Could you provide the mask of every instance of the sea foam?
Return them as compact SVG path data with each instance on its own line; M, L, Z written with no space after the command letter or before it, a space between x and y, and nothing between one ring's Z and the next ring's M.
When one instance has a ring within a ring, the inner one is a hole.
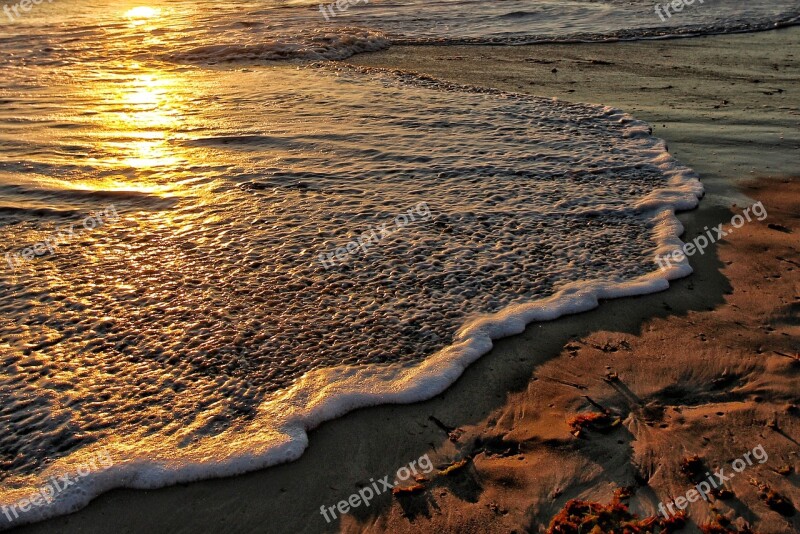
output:
M248 471L299 458L308 443L307 430L361 406L426 400L451 385L469 364L491 349L492 340L521 332L526 324L588 310L602 299L666 290L668 280L691 272L686 261L661 272L653 258L679 248L681 228L673 212L694 207L703 190L694 173L674 160L645 124L616 109L451 85L384 71L277 67L247 71L140 72L111 79L89 79L25 96L28 102L61 105L59 124L43 123L27 133L43 147L36 154L21 153L0 166L0 191L52 209L54 213L0 213L0 238L15 250L43 239L74 212L89 213L112 195L120 218L60 246L57 253L0 273L2 353L0 421L7 430L0 438L4 466L0 505L15 505L55 475L70 472L102 447L114 464L89 474L50 504L22 514L13 525L75 510L113 487L149 488ZM343 264L325 270L317 257L423 201L432 216L404 227ZM77 172L63 148L94 153L92 162ZM13 104L13 117L35 112L36 106ZM20 168L49 169L47 178L28 175ZM0 133L13 131L17 123L0 117ZM97 101L106 103L100 121L90 111ZM144 141L119 143L120 136Z

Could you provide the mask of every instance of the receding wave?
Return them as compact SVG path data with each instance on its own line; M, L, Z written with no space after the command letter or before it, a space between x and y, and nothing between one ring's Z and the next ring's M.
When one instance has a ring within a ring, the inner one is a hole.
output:
M19 217L56 217L65 218L74 217L80 213L79 210L58 208L47 205L41 205L37 206L27 198L24 204L18 204L0 203L0 217L8 215Z
M193 97L179 109L205 128L201 137L229 141L209 146L170 144L171 158L156 159L162 176L185 177L184 161L195 161L191 173L211 177L226 169L224 179L183 180L171 206L146 210L122 201L104 225L35 219L0 228L0 240L14 253L0 276L0 334L4 356L0 389L0 451L4 464L0 505L14 505L55 475L72 475L101 452L108 459L46 505L30 510L13 524L74 510L113 487L152 488L183 481L240 473L297 458L308 444L307 430L361 406L426 399L444 390L499 337L521 332L526 323L590 309L601 299L664 290L670 279L690 273L687 262L659 272L653 257L678 249L681 228L673 212L695 206L703 190L693 172L673 159L646 125L615 109L442 84L436 81L370 70L272 67L245 71L183 72ZM250 151L252 137L229 132L252 132L265 123L283 143ZM78 108L88 104L69 91L100 91L89 81L53 92ZM54 253L24 261L17 253L44 241L54 246ZM237 106L193 105L206 92ZM97 143L113 134L94 125Z
M341 4L332 1L314 5L290 4L269 4L262 1L244 0L231 6L216 4L198 19L198 11L190 6L203 1L175 2L163 8L162 18L149 21L145 31L156 38L143 43L139 32L130 32L128 23L112 11L98 16L109 18L97 24L98 14L89 6L79 5L69 12L74 19L69 25L59 16L14 35L0 37L7 54L0 56L0 66L6 71L21 60L46 67L69 65L75 61L105 63L110 70L116 68L114 52L121 50L140 61L164 60L169 62L207 64L299 60L341 60L359 53L380 50L394 44L517 44L646 39L765 30L800 23L800 8L796 0L708 0L684 5L680 13L665 7L670 3L647 0L572 0L566 1L509 0L488 3L482 0L412 0L400 3L387 0Z
M298 40L288 37L258 43L238 44L212 44L195 47L178 52L163 55L162 59L178 62L201 62L205 63L255 61L271 61L295 59L314 60L335 60L344 59L359 53L378 51L389 47L390 41L380 32L364 29L347 28L337 31L315 31L313 35L304 40Z
M659 291L691 269L685 261L660 272L653 259L679 249L681 228L674 211L695 207L703 190L694 173L673 159L646 125L615 109L449 85L432 80L365 69L270 66L263 68L182 68L182 64L225 64L342 59L398 43L519 43L649 38L768 29L800 21L796 0L705 1L661 21L651 1L372 1L334 12L315 5L269 9L263 1L234 3L166 2L163 14L133 23L113 10L78 2L67 13L55 3L36 6L53 16L38 25L32 15L14 36L3 26L0 128L4 161L0 166L0 236L5 255L0 274L0 464L0 505L14 506L55 475L73 474L102 450L108 459L46 505L33 508L13 525L71 511L113 487L153 488L177 482L240 473L297 458L308 444L307 430L361 406L426 399L444 390L499 337L520 332L528 322L589 310L601 299ZM106 208L102 224L85 216Z
M537 34L527 34L473 37L398 37L392 42L396 44L413 45L426 45L430 44L445 45L471 44L476 45L514 45L605 42L676 38L773 30L800 24L800 12L785 15L777 20L765 20L757 22L745 21L733 21L716 24L692 24L681 26L664 26L649 28L622 29L611 32L592 33L594 32L572 33L557 36ZM507 18L520 18L525 15L517 14Z
M29 177L25 180L16 183L0 180L0 224L11 224L28 219L44 217L55 218L75 218L105 204L116 203L132 208L152 210L163 210L175 205L176 201L163 191L139 191L131 189L102 189L96 183L92 185L59 181L43 177Z

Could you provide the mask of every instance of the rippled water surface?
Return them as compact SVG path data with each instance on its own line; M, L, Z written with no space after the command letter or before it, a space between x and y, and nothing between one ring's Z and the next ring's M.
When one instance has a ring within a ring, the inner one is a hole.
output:
M0 58L0 219L0 397L0 504L14 504L52 474L66 472L103 447L114 466L91 474L47 507L34 508L20 522L68 510L114 486L152 487L178 481L240 472L297 457L306 443L305 429L360 405L427 398L449 385L469 362L489 350L490 338L517 332L525 322L589 308L599 298L665 288L665 276L655 272L654 253L676 243L673 209L693 206L702 191L692 172L671 159L646 126L617 110L451 86L400 74L298 63L296 59L338 57L404 40L569 37L579 33L608 37L643 29L644 2L371 3L327 24L314 5L244 2L235 6L183 1L128 4L55 0L0 28L0 42L8 52ZM790 16L794 2L726 4L711 16L711 1L686 16L684 28L735 28L737 22ZM382 225L392 230L363 246L348 245ZM293 62L264 63L281 56Z
M666 171L655 159L663 154L644 128L607 109L403 81L386 74L275 67L246 72L183 71L165 74L142 68L128 76L75 78L10 96L2 114L3 148L16 156L1 163L0 238L13 254L61 232L54 253L4 266L0 310L5 351L0 419L9 430L0 439L7 483L21 483L71 453L96 444L138 444L137 456L147 452L157 459L193 458L193 444L205 452L206 438L231 434L248 451L252 440L270 441L247 430L252 421L290 410L274 397L310 372L345 366L389 367L417 363L453 342L460 326L473 316L550 296L570 282L597 280L624 282L653 271L654 213L636 208L660 192L681 190L680 169ZM318 259L388 221L395 231L327 268ZM114 215L97 228L86 228L85 218L113 206ZM381 395L380 385L356 380L351 385ZM157 448L148 450L151 435L158 438Z
M234 2L212 2L201 0L156 0L141 3L88 0L57 0L37 6L11 21L0 17L0 41L6 54L0 58L0 64L18 65L20 61L71 67L77 60L116 64L123 57L149 61L156 59L187 64L296 58L315 59L340 59L359 52L382 49L395 42L426 43L467 42L519 42L593 40L713 33L771 28L800 21L800 0L708 0L685 6L681 12L656 12L654 0L509 0L488 2L484 0L373 0L334 10L334 15L317 0L246 0Z

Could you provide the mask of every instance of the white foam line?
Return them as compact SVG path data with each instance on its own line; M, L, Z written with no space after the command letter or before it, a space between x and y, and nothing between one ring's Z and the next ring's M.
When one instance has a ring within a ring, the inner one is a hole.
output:
M68 488L50 506L33 508L11 523L0 513L0 529L41 520L74 511L85 506L96 496L115 488L151 489L204 479L236 475L295 460L301 456L308 444L308 431L356 409L383 404L403 404L427 400L444 391L457 380L468 366L492 349L494 340L521 333L531 322L550 321L565 315L589 311L599 306L600 299L637 296L666 290L671 280L689 275L692 270L686 258L666 269L655 271L626 282L600 281L571 283L547 299L509 306L499 312L471 320L458 331L454 343L416 365L377 367L363 366L331 368L309 372L290 388L274 395L261 405L258 416L247 426L203 438L197 446L185 447L180 441L193 431L191 427L179 436L128 436L129 443L108 441L56 461L25 487L40 487L52 475L68 472L101 447L110 453L115 465L84 477L80 486ZM703 193L703 188L693 171L681 165L668 153L664 142L651 136L648 125L618 110L604 107L607 118L624 126L626 137L641 138L652 162L668 176L668 188L656 191L634 207L653 214L656 255L667 255L681 248L682 227L674 212L696 207ZM13 504L33 493L29 489L4 491L5 501L0 506ZM139 451L164 450L160 459L144 457Z

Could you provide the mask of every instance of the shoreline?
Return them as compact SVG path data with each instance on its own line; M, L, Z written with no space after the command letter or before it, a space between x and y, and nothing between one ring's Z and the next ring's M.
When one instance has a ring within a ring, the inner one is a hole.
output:
M278 528L276 517L291 517L293 522L278 526L288 532L317 531L326 525L316 515L321 504L335 502L352 494L354 485L390 472L434 448L442 451L432 455L437 466L446 465L456 454L442 427L453 429L481 423L503 406L503 398L511 391L522 391L539 366L556 359L576 333L587 336L599 329L637 331L642 321L704 309L709 301L720 305L724 300L725 277L718 271L722 264L715 261L716 246L708 255L691 260L696 274L672 284L670 291L642 297L626 298L602 303L600 309L552 322L529 325L524 334L496 342L493 351L471 365L455 385L430 401L404 406L385 406L363 409L327 423L310 433L310 445L299 461L233 478L208 481L151 491L116 490L104 495L77 514L26 527L18 531L80 531L90 525L92 529L105 528L131 533L147 528L178 533L189 525L215 525L226 531L247 532L266 523ZM699 171L708 193L697 211L678 214L687 231L682 240L687 241L705 225L715 225L730 219L729 202L732 197L742 202L743 195L732 192L724 173L731 171L722 155L710 163L692 159L698 150L687 128L677 127L667 134L656 129L654 135L670 139L685 157L672 153L683 163ZM509 82L496 72L493 79L463 70L435 73L437 78L506 89L505 84L519 85L528 74L519 64L532 64L534 71L552 63L530 62L513 57L524 47L486 47L470 44L473 65L509 62ZM354 58L351 63L407 68L433 75L428 69L445 62L437 52L456 53L457 47L436 48L432 59L419 54L410 63L396 56L400 47L376 54ZM369 508L359 510L345 521L344 529L356 529L354 517L375 527L380 518L372 515L376 508L397 508L396 501L386 494ZM680 124L680 115L663 108L641 113L630 107L597 99L653 123L651 116L671 119L670 126ZM797 157L796 130L779 153L780 174L790 173L790 160ZM615 44L604 43L595 45L529 45L526 54L543 51L541 47L560 47L560 51L611 47ZM769 157L747 149L734 167L755 161L765 167ZM225 522L226 517L209 517L214 510L239 517L235 525ZM691 48L696 38L672 42L676 48ZM494 57L484 58L480 49L503 49ZM359 443L356 458L353 462L353 435L364 436ZM587 58L582 66L588 69L607 66ZM656 44L619 43L637 47L668 46L664 40ZM543 84L537 91L559 90L559 81L552 85ZM466 502L475 497L473 488L462 488ZM780 129L789 130L785 120L769 118ZM728 153L742 149L739 143L721 147ZM709 37L728 43L738 36ZM741 119L734 113L727 120L734 122ZM306 480L314 481L315 488L304 486ZM792 35L796 44L798 32L783 30ZM791 88L777 95L785 99ZM775 44L765 37L765 48ZM535 351L534 362L530 357L532 343ZM188 501L190 511L181 508ZM769 34L743 34L747 37ZM692 292L700 285L704 291ZM145 510L151 517L142 517Z

